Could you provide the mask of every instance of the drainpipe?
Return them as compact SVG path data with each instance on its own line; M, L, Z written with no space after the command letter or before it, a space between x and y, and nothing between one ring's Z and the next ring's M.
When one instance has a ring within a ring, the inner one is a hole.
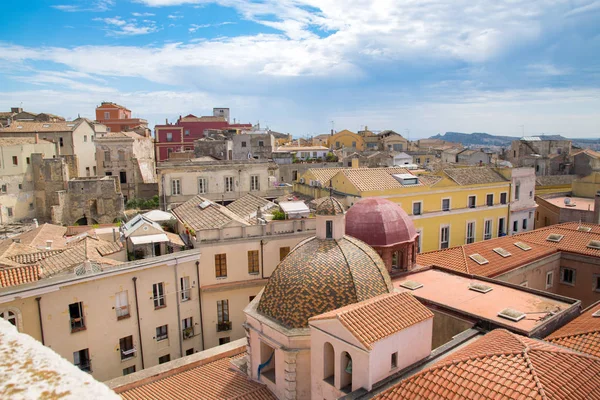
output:
M176 289L177 303L177 309L178 325L177 323L178 329L179 343L180 353L180 357L184 356L183 355L183 335L181 327L180 308L180 292ZM177 272L178 262L178 258L175 258L174 274L175 278L175 288L177 289L178 287L178 276Z
M161 178L162 182L163 192L163 211L167 211L166 193L165 182L165 177L163 174Z
M200 281L200 272L199 268L200 262L196 260L197 276L197 282L198 296L199 308L200 316L200 320L201 338L202 350L205 350L204 339L203 315L202 308L201 292Z
M142 340L142 339L139 310L138 300L137 285L137 277L133 277L132 280L133 280L134 288L134 294L136 306L136 313L138 328L139 341L140 351L140 355L141 359L142 369L144 369L144 356Z
M38 314L40 327L41 337L41 342L44 346L45 345L44 332L43 325L43 321L41 309L41 297L36 297L35 299L37 302Z
M264 243L262 239L260 240L261 254L261 278L264 279L265 279L264 274Z

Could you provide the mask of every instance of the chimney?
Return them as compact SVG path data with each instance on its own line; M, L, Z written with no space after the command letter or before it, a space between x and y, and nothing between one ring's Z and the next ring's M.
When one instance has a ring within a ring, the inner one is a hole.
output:
M600 191L598 191L595 196L594 203L594 217L593 222L596 224L600 224Z
M334 131L332 127L331 132L331 136L335 135L334 134Z
M35 144L39 144L39 134L37 133L35 133Z
M351 163L351 168L356 169L354 168L359 168L359 159L357 158L352 158Z
M168 125L168 118L166 118L165 121L165 125Z
M37 218L34 218L33 221L35 228L38 228L39 226L39 224Z

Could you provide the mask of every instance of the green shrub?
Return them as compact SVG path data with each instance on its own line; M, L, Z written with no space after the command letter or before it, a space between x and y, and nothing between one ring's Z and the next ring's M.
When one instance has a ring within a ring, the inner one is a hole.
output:
M280 210L277 210L272 212L273 218L273 220L285 220L285 214L284 212Z

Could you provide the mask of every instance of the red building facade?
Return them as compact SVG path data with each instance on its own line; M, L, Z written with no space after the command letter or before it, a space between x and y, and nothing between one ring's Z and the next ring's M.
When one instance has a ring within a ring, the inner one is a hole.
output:
M123 106L110 102L102 102L101 105L96 108L96 120L106 126L108 131L113 132L135 131L135 132L144 136L149 136L150 132L147 130L148 124L145 119L133 118L130 110Z

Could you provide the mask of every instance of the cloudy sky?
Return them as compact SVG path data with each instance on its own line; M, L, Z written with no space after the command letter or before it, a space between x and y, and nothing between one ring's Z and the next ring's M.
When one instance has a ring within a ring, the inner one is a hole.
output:
M21 105L29 111L57 113L69 118L94 115L94 108L102 101L121 102L152 125L187 114L208 115L214 106L231 108L232 117L300 136L347 128L356 131L366 124L371 130L393 129L412 138L425 137L444 131L481 132L509 135L552 133L575 137L600 137L600 0L483 0L478 2L458 0L94 0L4 0L0 39L0 109Z

